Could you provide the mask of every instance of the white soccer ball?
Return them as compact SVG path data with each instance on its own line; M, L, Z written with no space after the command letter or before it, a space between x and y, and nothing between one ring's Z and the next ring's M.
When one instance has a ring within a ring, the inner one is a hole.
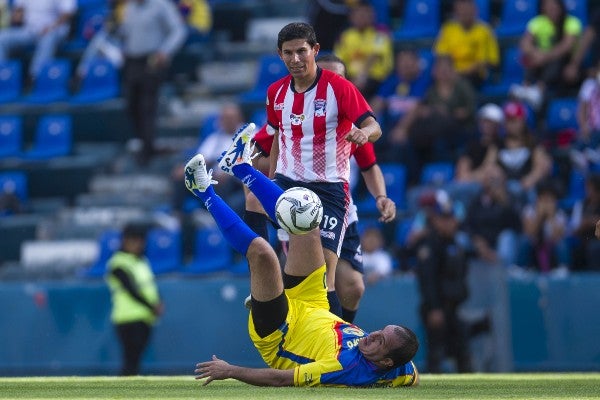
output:
M278 199L276 203L276 213L277 221L282 229L292 234L304 234L319 226L323 216L323 207L319 196L309 189L301 187L294 187L285 191Z

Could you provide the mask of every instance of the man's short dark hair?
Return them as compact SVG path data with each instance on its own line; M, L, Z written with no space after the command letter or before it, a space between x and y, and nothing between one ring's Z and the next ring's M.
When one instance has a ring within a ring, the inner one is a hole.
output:
M336 62L341 64L344 65L344 63L339 57L332 53L324 53L326 54L321 54L316 58L316 62Z
M399 337L401 345L390 352L385 356L392 360L394 364L392 368L394 368L405 364L412 360L416 354L419 347L419 343L416 334L409 328L403 326L399 326L394 329L395 334Z
M312 26L306 23L302 22L293 22L283 27L280 31L278 35L277 45L279 50L281 50L283 43L289 41L297 39L303 39L313 48L317 43L316 34Z
M140 238L145 239L150 227L147 223L139 222L129 222L123 229L122 234L123 238Z

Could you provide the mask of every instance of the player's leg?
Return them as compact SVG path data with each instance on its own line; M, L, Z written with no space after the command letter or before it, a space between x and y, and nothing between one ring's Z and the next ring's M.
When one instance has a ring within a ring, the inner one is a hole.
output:
M276 221L275 206L278 199L284 190L251 165L250 155L252 154L251 140L255 124L249 124L246 128L237 133L230 147L219 160L219 168L225 172L234 176L241 180L244 184L256 197L271 220ZM290 248L284 270L286 274L299 277L305 277L324 264L323 253L320 247L314 245L320 241L319 229L317 229L302 235L290 235Z
M360 239L356 220L348 226L345 232L340 255L336 268L335 286L342 308L342 318L348 322L353 322L365 289L363 275L362 254L360 244Z
M242 220L215 192L211 185L216 182L212 180L212 173L206 171L206 165L202 155L198 154L187 163L185 169L185 179L186 187L195 195L200 198L215 220L226 240L239 252L245 255L249 263L251 279L251 294L254 299L264 302L270 301L282 295L283 291L283 286L278 258L268 242L261 238L246 225Z

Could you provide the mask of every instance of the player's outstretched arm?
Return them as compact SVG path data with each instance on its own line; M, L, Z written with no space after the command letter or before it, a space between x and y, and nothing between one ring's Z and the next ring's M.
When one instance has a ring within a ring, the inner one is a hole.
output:
M396 206L394 201L387 197L384 177L379 164L375 164L366 171L362 171L362 175L368 190L373 196L376 202L376 206L380 213L379 221L385 223L390 222L396 218Z
M271 386L276 387L289 386L293 386L294 380L294 370L281 370L266 368L250 368L233 365L219 359L214 354L212 360L196 364L196 379L206 379L203 385L207 385L214 380L235 379L245 383L257 386Z

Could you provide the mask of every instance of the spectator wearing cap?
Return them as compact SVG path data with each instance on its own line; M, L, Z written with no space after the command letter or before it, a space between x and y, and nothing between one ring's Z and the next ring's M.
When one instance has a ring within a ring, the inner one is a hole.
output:
M422 203L427 217L427 229L424 237L416 247L417 264L416 270L421 297L421 316L426 332L427 360L427 371L431 373L450 372L442 370L443 362L448 358L454 359L457 372L471 372L471 364L468 340L468 326L458 315L458 307L468 298L467 273L467 251L457 240L459 221L454 212L453 204L447 192L439 190L424 198Z
M511 101L503 107L505 122L505 134L499 144L490 146L486 154L485 163L494 164L500 166L508 180L509 190L516 198L522 202L534 199L536 185L551 174L552 166L552 158L545 149L537 140L527 125L528 110L523 103Z
M453 199L459 199L463 204L468 205L481 189L483 180L484 182L486 166L484 162L489 148L493 145L498 146L502 139L504 119L504 114L501 107L493 103L487 103L478 110L477 115L477 132L472 138L468 140L463 151L459 155L455 167L455 179L444 188L451 194Z
M518 265L544 273L551 272L562 274L567 273L571 265L571 255L570 248L567 238L568 233L567 229L568 217L558 204L560 192L556 182L549 177L539 182L536 186L536 197L535 201L526 205L522 212L523 235L519 247L519 254Z
M143 353L149 342L152 328L156 321L163 311L163 307L148 259L144 256L148 226L136 223L130 223L123 228L121 248L109 259L106 280L110 289L112 303L111 320L114 325L121 345L122 355L121 375L126 376L139 374L141 359Z

